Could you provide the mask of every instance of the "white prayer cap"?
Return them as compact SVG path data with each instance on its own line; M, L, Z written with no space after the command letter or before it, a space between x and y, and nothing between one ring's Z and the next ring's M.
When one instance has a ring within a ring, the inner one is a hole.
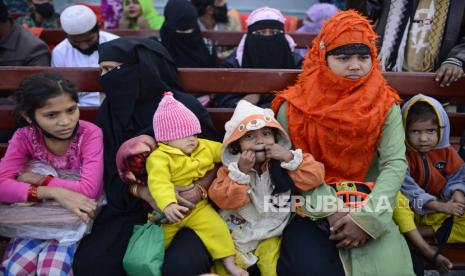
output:
M97 18L95 14L89 7L82 5L74 5L65 9L61 14L60 18L61 26L65 33L69 35L76 35L85 33L91 30L95 26L97 22Z

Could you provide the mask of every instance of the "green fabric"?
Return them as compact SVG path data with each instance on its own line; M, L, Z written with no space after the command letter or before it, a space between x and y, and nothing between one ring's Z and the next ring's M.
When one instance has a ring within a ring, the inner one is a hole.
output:
M400 109L398 105L394 105L389 111L382 129L382 133L381 138L378 143L377 157L373 162L364 181L371 181L377 183L370 196L370 198L365 206L358 212L351 214L352 219L359 225L372 237L376 239L387 232L386 225L392 222L392 207L388 210L384 209L380 211L375 210L377 205L386 202L390 206L394 206L396 195L399 190L405 175L407 164L405 156L405 137Z
M128 275L146 275L161 276L161 270L164 259L164 238L162 226L150 221L143 225L135 225L133 234L130 239L128 246L123 259L123 267Z
M383 126L381 136L378 143L377 154L370 167L365 180L377 182L365 206L354 210L349 214L355 223L363 229L372 237L363 247L339 250L346 274L355 276L364 275L414 275L410 254L404 238L400 233L392 218L392 209L375 210L378 203L385 203L393 206L396 195L404 178L407 165L405 157L404 131L402 126L401 113L398 105L394 105L390 109ZM314 209L317 198L323 196L335 196L335 191L326 184L305 194L306 201L302 212L313 220L330 215L332 212ZM286 113L287 103L283 103L278 113L277 120L289 134Z
M139 0L139 4L141 8L142 14L143 17L147 20L148 24L151 29L159 30L161 27L164 21L164 17L163 16L158 14L153 5L153 4L152 0ZM132 29L139 29L139 27L136 21L131 20L129 28ZM127 0L125 0L123 5L127 5ZM127 13L125 13L125 17L128 18Z
M60 28L59 20L59 16L58 14L54 14L53 16L47 19L39 25L36 21L35 22L31 15L28 15L19 17L15 20L18 24L22 26L26 24L29 28L36 27L47 29L56 29Z

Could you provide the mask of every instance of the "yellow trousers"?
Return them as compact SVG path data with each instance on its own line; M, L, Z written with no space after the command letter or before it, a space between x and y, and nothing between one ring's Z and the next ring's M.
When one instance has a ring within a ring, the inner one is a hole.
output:
M165 249L169 246L176 233L182 228L186 227L192 229L200 238L213 259L221 259L225 257L235 255L235 250L232 238L229 229L224 221L208 202L206 199L197 204L196 208L186 217L180 222L172 224L163 224L164 236L164 243Z
M419 215L414 213L414 211L410 208L408 198L403 194L400 191L397 195L393 216L394 220L399 227L401 233L406 233L416 229L416 225L424 225L431 226L435 232L439 229L445 219L450 216L449 214L439 213L434 213L423 215ZM451 234L447 242L448 243L465 243L465 216L461 217L454 217L454 222Z
M277 263L279 256L281 241L281 237L274 237L261 241L253 253L258 259L257 264L261 275L272 276L277 276ZM220 261L215 261L212 268L212 272L221 276L229 276L229 274L224 267ZM236 258L236 264L245 270L247 268L244 263L241 259L241 253L237 251Z

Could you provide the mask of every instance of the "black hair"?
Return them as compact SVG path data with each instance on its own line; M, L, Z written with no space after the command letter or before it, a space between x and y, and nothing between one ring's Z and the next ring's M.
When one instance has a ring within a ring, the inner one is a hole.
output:
M229 152L233 155L236 155L241 153L240 145L239 141L240 139L233 141L228 147ZM276 143L278 140L278 138L279 130L273 127L264 126L269 128L272 130L275 141Z
M4 2L3 0L0 0L0 23L4 23L8 21L9 19L8 7L7 6Z
M363 55L367 55L371 54L371 50L370 49L367 45L358 43L353 43L355 44L348 44L335 48L331 50L326 53L326 59L328 56L335 55L352 55L356 54Z
M16 106L14 113L15 120L18 128L29 124L21 114L25 114L34 121L35 110L44 106L47 100L65 93L70 96L72 100L78 103L78 90L74 84L57 73L38 73L26 77L21 82L18 88L13 95Z
M214 5L214 0L191 0L191 2L197 10L198 16L202 16L205 14L207 6Z
M422 101L418 101L412 105L408 111L407 117L406 120L406 129L408 130L412 124L416 122L432 120L434 124L437 124L439 128L439 121L437 115L437 114L434 109L429 103Z

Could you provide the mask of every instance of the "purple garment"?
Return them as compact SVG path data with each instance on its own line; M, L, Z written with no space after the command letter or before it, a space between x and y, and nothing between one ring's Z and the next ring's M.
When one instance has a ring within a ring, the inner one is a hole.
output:
M309 8L306 13L306 17L303 22L303 25L296 32L300 33L305 32L305 33L318 34L321 28L324 21L325 21L335 14L339 10L335 5L326 3L316 3ZM303 57L307 54L308 49L298 49L294 51Z
M306 14L307 18L305 18L303 22L303 26L296 31L299 32L307 32L313 34L317 34L320 30L324 21L335 14L339 10L335 5L326 3L318 3L313 5L307 10Z
M101 3L101 8L102 14L104 18L104 24L105 28L110 29L118 28L118 23L119 19L123 16L123 4L122 0L102 0Z

